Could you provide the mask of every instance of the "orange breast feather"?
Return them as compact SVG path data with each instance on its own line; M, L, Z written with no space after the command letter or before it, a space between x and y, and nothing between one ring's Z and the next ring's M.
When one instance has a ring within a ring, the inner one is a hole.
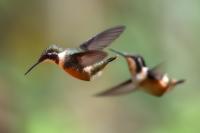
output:
M147 92L155 96L161 96L167 91L168 87L166 86L162 86L162 83L161 85L160 81L148 79L145 80L141 83L141 87Z
M80 79L81 80L90 81L90 77L88 73L84 72L80 72L76 70L73 68L66 68L65 71L74 77Z

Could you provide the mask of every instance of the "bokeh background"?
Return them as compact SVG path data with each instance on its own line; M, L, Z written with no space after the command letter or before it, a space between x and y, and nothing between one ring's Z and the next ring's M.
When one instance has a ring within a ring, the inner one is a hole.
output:
M200 95L199 83L200 75L199 65L200 51L200 47L199 43L200 39L200 0L0 0L0 133L200 133L200 107L199 103ZM43 50L51 44L57 44L62 47L77 47L81 43L87 40L93 35L110 27L121 24L126 25L127 30L110 46L115 49L132 53L139 53L144 56L149 66L153 66L164 61L164 70L169 73L172 77L188 79L186 83L178 87L161 98L157 98L140 91L122 97L104 98L97 98L93 96L96 93L102 91L127 79L130 77L127 66L122 57L110 64L105 70L103 76L91 82L86 82L77 80L60 70L56 65L46 64L42 64L34 70L28 76L24 76L24 73L30 65L34 63Z

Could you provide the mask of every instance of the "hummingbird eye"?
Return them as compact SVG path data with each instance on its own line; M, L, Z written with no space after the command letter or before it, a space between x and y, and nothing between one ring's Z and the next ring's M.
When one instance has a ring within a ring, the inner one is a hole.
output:
M46 55L46 59L49 59L55 61L57 64L59 62L58 55L56 52L51 52L53 53L47 53Z

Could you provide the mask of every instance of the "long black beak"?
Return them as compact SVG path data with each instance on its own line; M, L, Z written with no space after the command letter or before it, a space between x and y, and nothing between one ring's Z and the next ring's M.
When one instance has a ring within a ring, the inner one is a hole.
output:
M113 52L124 57L127 57L128 55L128 54L120 52L111 48L109 49L112 53Z
M43 53L35 64L29 68L25 74L26 75L34 68L39 64L45 60L46 60L48 56L47 55L46 53Z
M38 62L33 65L33 66L29 68L25 74L26 75L34 68L39 64L41 63L39 60Z

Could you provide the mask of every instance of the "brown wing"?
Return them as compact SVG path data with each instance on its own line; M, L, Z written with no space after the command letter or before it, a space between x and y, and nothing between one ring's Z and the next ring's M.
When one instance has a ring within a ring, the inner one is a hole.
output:
M126 94L135 90L136 90L137 86L133 84L131 79L128 80L124 81L126 82L123 82L120 84L105 91L97 94L96 96L116 96L124 94Z
M98 34L86 42L80 45L80 48L86 50L101 50L106 47L113 41L118 38L125 29L125 26L118 26L111 28L104 31Z
M93 51L88 51L80 53L74 54L72 56L73 60L79 65L83 67L89 66L101 61L107 56L107 53L102 51L92 50Z

